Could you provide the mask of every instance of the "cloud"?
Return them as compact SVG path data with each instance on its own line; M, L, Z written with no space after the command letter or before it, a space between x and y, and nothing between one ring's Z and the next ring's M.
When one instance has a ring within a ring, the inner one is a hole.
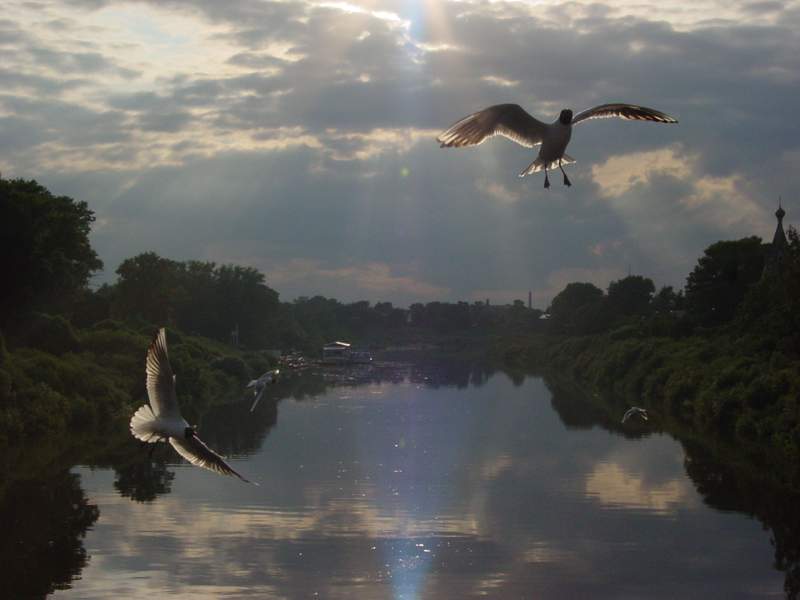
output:
M251 264L261 269L265 274L269 285L279 289L299 289L314 290L338 298L350 298L363 297L388 300L406 304L416 301L427 302L449 296L449 290L419 279L415 268L376 262L346 266L326 266L323 261L310 259L290 259L286 261L266 261L257 257L247 258L237 257L233 260L224 254L225 261ZM400 267L401 273L395 272Z
M607 198L619 196L627 192L637 184L647 184L651 177L655 175L665 175L685 180L693 176L691 165L692 161L683 157L681 148L663 148L656 150L613 156L601 164L593 165L591 171L594 182L598 185L600 195Z
M256 255L323 265L306 287L286 288L285 296L337 290L323 270L368 274L378 264L400 278L411 264L421 293L440 289L451 300L484 296L507 299L532 288L543 303L562 273L624 274L628 268L678 286L703 248L718 239L753 234L771 236L774 199L793 188L798 141L786 124L793 122L798 84L796 27L800 11L773 3L701 1L679 10L658 3L442 2L285 2L141 1L122 4L89 0L38 6L12 1L0 22L0 43L7 59L0 75L0 166L5 176L34 177L87 199L108 228L94 237L107 266L146 248L181 258L212 256L212 248L234 247L240 240L265 249ZM650 105L678 116L680 125L668 126L617 121L593 122L576 127L569 151L579 161L568 168L575 186L542 191L540 178L516 179L516 173L532 160L532 152L499 138L472 150L439 150L434 136L460 116L496 102L518 102L539 118L550 120L566 105L577 110L616 99Z

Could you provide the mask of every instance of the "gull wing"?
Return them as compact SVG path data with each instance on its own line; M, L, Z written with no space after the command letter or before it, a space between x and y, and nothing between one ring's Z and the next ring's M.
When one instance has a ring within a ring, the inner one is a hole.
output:
M223 475L235 476L247 483L259 484L249 481L227 464L225 460L218 454L212 450L196 436L192 436L191 438L185 439L170 437L169 442L182 457L192 464Z
M572 124L574 125L582 121L601 118L611 118L615 117L630 120L640 120L664 123L678 123L677 119L657 110L645 107L635 105L618 103L600 105L583 111L573 117Z
M175 378L170 365L167 350L165 328L160 328L147 350L146 363L146 386L150 404L156 417L165 416L171 416L180 417L180 413L175 392Z
M251 406L250 411L251 412L253 412L258 404L260 400L266 389L265 385L257 394Z
M477 145L483 143L486 139L498 135L505 137L523 146L531 148L542 143L542 139L547 126L527 113L522 107L516 104L502 104L492 106L472 114L457 122L439 136L437 140L441 147L460 147Z

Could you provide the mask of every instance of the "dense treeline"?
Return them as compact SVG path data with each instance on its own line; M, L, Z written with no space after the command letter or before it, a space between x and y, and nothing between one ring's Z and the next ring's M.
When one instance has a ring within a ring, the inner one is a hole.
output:
M356 302L347 304L317 295L281 303L277 292L269 287L263 274L254 268L200 261L175 261L148 251L123 261L116 270L116 280L93 290L88 287L91 276L103 267L88 239L94 216L85 203L65 196L56 196L34 181L0 179L0 246L4 287L0 317L0 441L79 428L106 426L109 420L127 418L134 407L145 400L142 366L144 350L157 327L168 326L171 359L182 380L178 392L190 416L214 403L240 395L243 383L267 369L274 360L266 349L298 349L314 355L327 342L340 338L367 345L415 343L451 335L474 337L497 331L523 331L536 329L541 312L528 309L519 300L511 306L433 302L401 310L388 302Z
M522 366L534 367L571 376L610 397L624 398L626 403L637 404L687 423L699 431L714 431L776 451L794 465L800 465L800 239L795 229L789 229L786 244L777 248L754 237L716 243L707 248L688 278L684 291L662 288L657 294L652 281L636 275L610 284L607 294L589 283L573 283L553 299L546 333L536 336L520 336L497 346L507 362Z
M157 326L169 326L171 355L182 377L181 400L192 398L191 412L240 393L243 382L270 366L265 349L300 350L315 354L326 341L344 339L365 345L383 346L448 341L466 347L491 337L504 340L497 345L508 362L558 369L658 410L667 410L700 428L721 430L776 446L796 455L800 446L798 403L800 368L800 239L791 228L781 257L755 237L712 243L689 275L685 289L657 288L651 279L636 274L610 283L606 292L590 283L571 283L555 297L545 314L518 301L504 307L481 302L432 302L401 309L388 302L342 302L319 295L283 302L256 268L199 261L174 261L149 251L121 262L113 282L91 291L86 283L102 265L87 239L94 216L85 203L54 195L33 181L0 179L0 223L2 228L3 276L7 284L0 316L0 438L37 434L121 418L145 397L141 373L142 353Z

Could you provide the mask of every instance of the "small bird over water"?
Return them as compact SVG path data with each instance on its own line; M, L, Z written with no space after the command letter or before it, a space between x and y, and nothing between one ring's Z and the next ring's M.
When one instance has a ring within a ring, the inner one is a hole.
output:
M633 416L637 416L646 421L648 420L648 416L646 410L642 408L634 406L627 410L623 416L621 422L624 423Z
M181 415L175 392L175 378L168 358L165 329L161 327L149 347L146 356L146 385L149 402L138 409L130 421L131 434L141 441L152 443L168 441L179 454L192 464L221 474L235 476L248 483L254 483L246 479L226 463L224 459L197 437L195 429L189 425Z
M274 369L266 372L256 379L252 380L247 384L247 388L253 388L255 397L250 409L250 413L254 411L264 392L268 384L274 384L278 382L280 371L279 369Z
M573 124L592 119L617 117L628 120L640 120L664 123L678 123L675 118L654 109L630 104L615 103L600 105L583 111L574 116L571 109L562 110L557 120L550 124L544 123L533 117L517 104L505 104L495 105L474 113L458 121L437 138L441 147L460 147L478 145L490 137L501 135L523 146L531 148L541 145L537 158L519 174L520 177L543 170L545 174L544 188L550 187L547 171L558 167L564 176L564 185L572 186L562 166L576 161L564 152L571 138Z

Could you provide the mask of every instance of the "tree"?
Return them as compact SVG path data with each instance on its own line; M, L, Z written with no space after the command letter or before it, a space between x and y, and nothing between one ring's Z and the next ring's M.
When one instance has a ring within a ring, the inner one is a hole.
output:
M703 325L714 326L730 320L750 287L761 278L764 265L764 256L760 238L753 236L734 241L720 241L708 247L687 280L686 291L687 308Z
M95 216L85 203L66 196L54 196L45 188L32 180L5 180L0 177L0 254L2 258L2 278L4 291L0 296L0 322L12 322L20 313L32 310L63 310L68 307L77 294L85 289L92 273L102 268L102 264L89 242L88 236Z
M179 274L182 268L178 262L161 257L153 252L146 252L122 261L116 272L119 277L115 287L115 301L114 306L115 316L125 319L133 317L138 317L157 325L176 324L175 319L185 298L185 292L180 286Z
M225 339L226 335L238 325L240 330L240 340L242 344L252 347L262 347L277 341L273 335L271 323L279 313L279 297L276 291L266 286L264 275L255 268L235 265L223 265L215 271L219 332L219 339Z
M557 331L576 334L589 333L595 331L600 322L598 318L603 309L604 294L602 290L590 283L579 283L575 282L567 285L565 289L555 296L548 310L551 316L551 326Z
M655 289L654 282L650 279L637 275L633 275L610 283L607 297L610 310L615 314L624 316L643 315L648 314Z
M780 269L768 269L756 284L751 286L737 310L736 317L737 326L742 330L747 330L750 334L777 344L783 354L790 352L800 353L800 239L796 230L790 227L786 233L787 241Z
M682 290L676 293L672 286L663 286L653 298L651 305L653 310L658 313L669 313L673 311L680 310L684 308L685 301Z

